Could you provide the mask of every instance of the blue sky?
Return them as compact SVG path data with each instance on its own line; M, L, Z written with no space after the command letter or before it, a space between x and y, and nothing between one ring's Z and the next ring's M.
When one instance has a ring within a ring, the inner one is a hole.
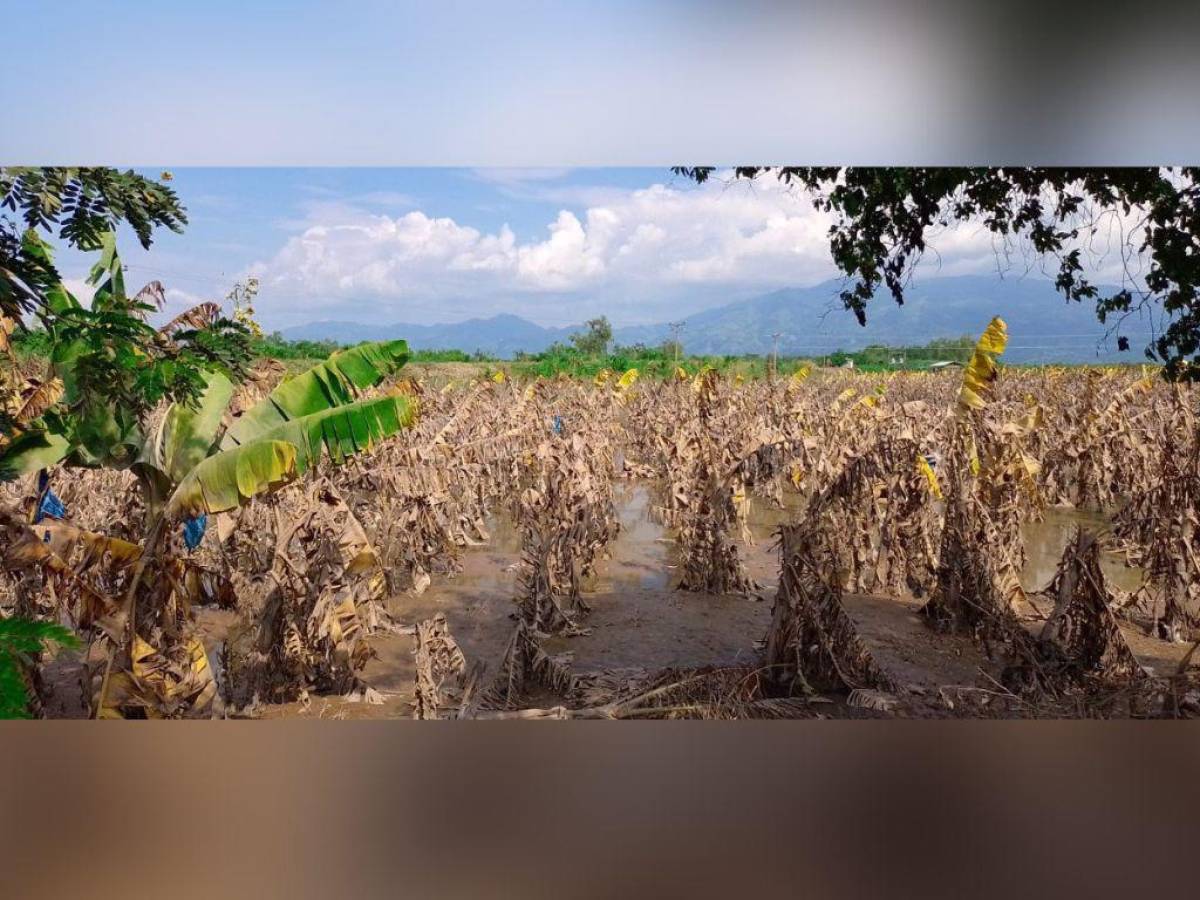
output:
M143 251L127 231L119 242L132 284L159 279L167 288L169 314L206 300L221 300L235 283L253 276L261 281L256 314L268 331L320 320L431 324L511 312L546 326L569 326L603 313L619 326L661 322L784 287L808 287L837 277L828 246L829 217L815 209L809 197L768 178L749 183L720 173L703 187L672 174L668 168L194 168L171 168L173 185L188 210L189 223L182 235L160 230L150 251ZM997 248L987 230L970 224L935 235L917 278L997 273ZM62 251L59 263L72 288L86 296L83 280L92 261L83 253ZM1005 265L1009 277L1042 277L1019 253ZM1094 273L1119 278L1119 257L1095 259ZM158 178L164 167L150 167L142 173Z
M277 328L323 319L431 323L509 312L549 325L566 325L603 312L624 325L656 321L680 311L691 312L777 287L813 283L834 274L808 199L745 184L697 186L662 167L575 169L560 167L488 168L171 168L172 183L188 210L189 223L182 235L159 230L151 250L144 253L127 231L119 242L133 282L157 279L166 285L172 310L225 295L235 282L255 274L262 284L257 310L266 327ZM85 254L60 251L63 271L79 291L91 261ZM157 178L164 167L145 167L142 174Z
M22 5L4 18L5 46L0 58L0 163L129 165L172 172L192 220L184 236L163 234L148 254L122 241L131 276L164 281L173 307L223 296L235 279L257 273L264 281L258 310L269 328L322 319L428 323L511 311L546 325L566 325L603 312L620 325L659 321L780 287L813 285L834 275L824 236L828 224L802 199L766 186L687 185L670 178L671 163L924 163L1028 158L1020 141L1035 141L1039 163L1186 158L1196 145L1195 55L1176 51L1177 29L1151 40L1132 24L1120 32L1121 46L1150 47L1155 59L1187 59L1184 72L1151 82L1126 73L1126 54L1105 54L1083 41L1011 65L1006 35L1032 54L1023 24L1012 33L960 4L924 21L903 3L810 4L755 0L734 4L700 0L545 0L330 3L214 0L201 4L59 2ZM995 271L996 250L976 228L936 237L938 258L921 276ZM1111 82L1100 102L1070 104L1042 90L1058 65L1099 92L1098 59ZM1032 73L1040 83L1009 93L1004 79ZM88 261L66 255L66 273L81 281ZM1145 116L1163 108L1172 113L1151 130Z

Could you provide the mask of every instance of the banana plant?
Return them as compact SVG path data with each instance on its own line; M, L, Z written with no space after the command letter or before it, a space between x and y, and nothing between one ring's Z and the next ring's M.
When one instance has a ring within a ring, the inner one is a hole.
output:
M126 292L122 265L112 232L100 237L101 256L87 279L95 289L90 306L83 306L60 281L48 287L38 316L52 344L46 381L28 382L3 404L4 437L0 440L0 480L8 480L62 463L69 466L126 468L139 458L145 439L143 424L163 400L196 404L211 371L240 377L251 357L249 332L243 325L223 317L217 304L200 304L158 329L148 322L149 315L162 307L166 295L161 283L151 282L131 297ZM23 240L25 254L52 268L51 248L31 230Z
M204 661L195 641L150 649L143 639L161 605L169 600L183 561L171 555L159 558L162 537L171 523L231 509L306 472L325 456L338 463L410 425L416 414L415 399L395 394L367 398L363 393L406 364L409 349L403 340L365 344L336 354L311 369L278 385L267 397L222 428L240 370L236 338L245 329L222 318L216 304L201 304L157 331L145 321L148 313L161 306L162 288L154 283L132 298L126 296L121 265L112 242L108 240L91 280L97 289L90 308L85 308L61 285L48 293L46 325L51 337L50 388L34 393L28 385L3 406L5 429L0 444L0 479L34 473L55 465L128 468L136 475L146 500L144 538L123 563L123 599L103 597L94 606L113 640L96 709L109 710L134 682L150 685L149 672L176 666L181 683L162 686L164 697L179 694L185 683L209 692L212 679L193 669ZM164 400L171 401L152 432L144 428L152 410ZM66 570L50 544L42 559L49 568Z
M266 399L237 418L223 435L220 428L234 391L232 375L238 360L221 358L221 341L199 340L200 350L186 343L181 353L153 356L159 345L179 351L180 335L193 336L222 321L214 304L201 304L156 331L143 321L163 289L153 282L132 298L126 296L121 263L110 234L89 280L97 287L90 309L86 309L61 285L48 293L48 305L57 318L51 367L54 402L37 409L38 416L14 413L15 429L0 444L0 479L11 479L56 465L130 467L139 480L147 503L147 533L162 515L184 517L233 509L250 497L304 472L325 453L336 463L409 425L415 412L408 399L392 395L363 401L359 395L404 365L409 355L404 340L361 345L338 354L276 387ZM148 435L141 426L150 405L163 395L182 397L170 404L157 429ZM36 404L24 402L21 408L30 411Z
M180 561L159 557L159 545L169 523L185 518L227 511L306 472L325 457L338 463L412 424L416 413L415 401L407 395L389 394L365 399L361 395L404 365L409 355L406 342L400 340L361 345L341 352L305 372L278 385L268 396L221 429L235 386L221 373L206 372L204 387L196 404L173 403L144 443L132 470L142 483L150 503L145 540L125 559L130 571L116 615L120 637L112 647L95 706L97 716L121 715L117 708L130 699L152 712L159 701L194 693L197 706L212 698L213 684L202 649L194 637L176 646L155 649L141 639L159 604L163 586L172 580L161 576ZM175 672L156 689L151 673Z
M235 419L223 433L222 422L235 388L230 380L218 372L207 373L205 386L196 405L172 404L156 432L148 437L133 470L148 488L152 518L161 514L173 518L222 512L236 508L250 498L307 471L325 455L336 464L412 424L416 411L411 397L393 394L362 400L359 395L402 367L409 357L405 340L365 344L334 354L327 360L277 386L267 397Z

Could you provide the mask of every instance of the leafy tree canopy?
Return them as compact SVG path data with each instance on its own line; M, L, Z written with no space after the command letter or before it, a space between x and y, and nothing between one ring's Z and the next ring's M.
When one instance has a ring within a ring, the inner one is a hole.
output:
M19 380L12 369L7 338L0 347L0 477L10 477L64 460L77 465L129 465L139 453L141 429L151 410L164 400L195 404L206 385L208 372L221 372L235 379L243 374L251 354L250 332L244 323L225 318L216 303L202 303L156 329L147 319L165 304L164 286L154 281L132 294L126 291L123 266L116 248L116 226L127 222L146 248L157 225L180 231L187 218L171 188L133 173L101 168L0 168L0 237L0 333L23 328L26 314L40 321L50 354L47 380ZM95 289L89 305L81 304L65 286L54 263L52 249L43 232L83 251L100 251L87 282Z
M164 172L161 181L153 181L130 170L123 172L107 167L0 167L0 313L17 321L23 313L43 311L60 278L38 232L54 234L70 246L86 251L101 250L105 235L114 231L121 222L129 224L143 248L151 247L154 229L162 226L179 233L187 223L186 212L168 183L170 175Z
M612 339L612 328L606 316L588 320L585 324L585 331L570 335L570 340L580 352L589 355L600 355L606 352L609 344Z
M1169 322L1146 349L1147 358L1163 361L1168 377L1200 379L1200 168L1127 168L791 167L736 167L733 177L747 180L769 175L812 193L816 207L834 216L830 234L833 261L851 282L840 294L843 303L865 325L867 303L882 284L901 305L913 268L923 255L932 230L962 222L979 222L1003 242L1026 239L1035 253L1056 261L1055 286L1070 301L1095 300L1100 321L1115 315L1114 332L1127 313L1159 303ZM1094 283L1086 273L1082 247L1115 215L1134 219L1120 251L1125 258L1141 257L1145 269L1112 291ZM675 167L672 171L702 184L712 176L715 167ZM1118 347L1128 350L1128 339L1118 334Z

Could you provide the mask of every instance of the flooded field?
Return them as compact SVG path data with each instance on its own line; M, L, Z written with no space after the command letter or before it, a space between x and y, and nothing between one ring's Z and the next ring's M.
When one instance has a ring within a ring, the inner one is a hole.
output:
M1194 640L1200 595L1191 512L1200 450L1187 394L1131 372L999 372L983 350L969 372L897 377L801 370L784 380L748 382L706 370L645 384L635 371L513 384L501 373L437 385L401 377L368 405L411 415L401 434L242 502L237 488L209 499L205 479L184 480L190 504L221 506L196 533L193 517L157 547L152 576L142 577L135 511L145 508L137 479L128 472L102 470L54 483L75 521L26 525L9 515L4 524L18 539L3 603L61 619L87 637L83 647L47 657L38 673L45 715L121 717L622 718L1176 716L1200 702L1181 664ZM111 636L130 627L121 602L141 621L130 654L113 663ZM272 390L255 401L270 414Z
M650 514L654 485L635 481L618 485L615 495L621 530L584 590L591 610L585 635L546 639L547 649L568 659L580 674L623 670L756 665L768 630L779 575L778 528L802 508L796 499L783 508L760 502L752 503L749 524L753 543L739 543L747 568L760 587L755 597L677 591L678 557L675 538ZM521 538L508 516L488 519L489 544L465 550L462 571L450 578L435 578L424 593L392 596L388 608L399 621L416 621L443 613L468 659L500 660L513 628ZM845 602L863 636L886 667L912 687L932 689L948 685L987 685L1000 671L970 640L932 634L918 614L922 601L906 596L846 595ZM267 717L392 718L412 715L414 676L414 638L404 634L374 639L375 657L366 666L363 677L384 699L377 705L335 696L315 696L303 703L264 706L260 712ZM1076 526L1101 531L1109 527L1109 518L1097 511L1058 507L1047 509L1042 520L1023 525L1029 558L1020 580L1031 593L1048 585ZM1132 626L1126 631L1145 665L1165 671L1176 665L1187 648L1147 638ZM1104 555L1105 573L1124 589L1136 588L1142 574L1115 554ZM1044 618L1032 607L1024 611L1032 628Z

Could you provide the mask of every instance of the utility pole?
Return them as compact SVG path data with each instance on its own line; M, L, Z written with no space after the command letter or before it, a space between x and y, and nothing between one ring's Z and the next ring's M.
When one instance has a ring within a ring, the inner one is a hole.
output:
M687 322L685 321L667 323L672 333L672 341L674 349L674 365L678 367L681 348L680 335Z
M778 348L779 342L782 332L772 332L773 346L770 379L771 382L776 381L778 369Z

